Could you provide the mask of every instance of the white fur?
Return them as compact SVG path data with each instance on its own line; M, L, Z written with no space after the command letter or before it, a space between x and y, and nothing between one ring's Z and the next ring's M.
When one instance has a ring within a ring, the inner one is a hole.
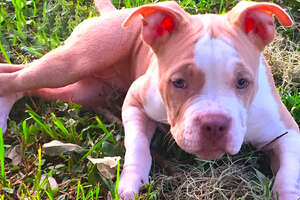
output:
M199 69L205 73L205 84L202 93L212 96L216 96L218 92L227 93L227 91L224 91L224 87L228 84L228 80L224 77L228 76L229 77L233 72L235 65L239 61L237 53L230 42L230 41L222 38L214 39L212 40L208 34L206 34L200 38L197 42L195 46L195 62ZM233 91L232 89L229 90Z
M276 147L279 154L277 157L277 161L280 165L279 171L277 172L274 184L274 189L279 195L279 199L300 199L300 184L299 180L300 176L300 159L299 155L300 149L300 137L299 133L294 130L287 130L288 134L282 137L275 142Z
M0 115L0 128L1 128L3 133L5 133L7 128L7 122L8 116L12 108L12 107L16 101L22 97L23 95L20 91L19 93L13 94L7 95L9 96L0 97L0 108L1 106Z
M158 70L156 70L155 73L153 73L151 81L150 86L147 91L146 96L146 102L144 106L144 109L147 115L152 119L156 121L164 123L168 123L166 110L160 93L158 87Z
M210 15L212 14L207 14L205 15L201 15L201 20L203 27L204 30L206 31L209 27L211 24L211 19Z
M203 71L205 75L205 81L204 86L198 97L194 101L190 107L185 112L185 130L191 130L194 125L193 123L193 119L202 113L220 113L232 118L232 126L228 133L232 136L232 140L226 147L228 153L234 154L238 152L243 142L244 135L246 131L246 126L247 114L242 102L236 96L230 78L236 65L239 61L237 53L230 42L228 40L219 38L215 39L211 39L209 35L205 35L197 41L195 48L195 62L199 69ZM195 132L193 137L197 137Z
M156 128L156 124L152 121L148 119L145 115L139 108L135 107L126 107L126 109L122 111L122 117L125 133L125 140L124 142L126 150L125 156L125 160L119 184L119 194L122 199L127 199L131 198L134 199L133 193L138 193L140 187L146 183L148 183L148 176L151 166L150 142Z
M267 68L264 64L262 56L259 64L258 77L258 90L249 110L248 119L248 125L247 123L248 130L246 134L245 141L253 144L259 146L265 144L269 142L273 139L282 134L287 130L280 118L279 108L277 103L272 93L272 89L268 80Z

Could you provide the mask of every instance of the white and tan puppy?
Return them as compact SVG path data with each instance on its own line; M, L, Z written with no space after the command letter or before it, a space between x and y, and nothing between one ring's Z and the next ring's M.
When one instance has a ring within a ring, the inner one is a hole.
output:
M273 40L275 25L272 17L274 14L282 25L289 26L293 23L289 16L278 5L267 3L241 2L225 15L191 15L187 13L174 2L165 2L132 9L116 10L108 0L97 0L96 5L102 14L100 18L91 18L81 23L73 32L64 44L32 63L21 65L0 64L0 125L5 131L7 117L15 101L25 95L36 95L51 100L59 99L91 106L101 105L105 96L109 95L112 87L127 92L122 111L122 117L125 130L125 141L126 151L124 167L119 184L119 193L122 199L132 199L142 185L148 182L148 177L151 165L150 142L156 128L157 122L168 123L171 127L171 133L178 144L183 150L197 155L203 159L217 159L225 153L237 154L243 142L250 143L270 153L274 170L277 174L274 186L274 194L282 200L293 200L300 197L300 139L299 128L281 101L274 84L272 76L261 53L265 46Z

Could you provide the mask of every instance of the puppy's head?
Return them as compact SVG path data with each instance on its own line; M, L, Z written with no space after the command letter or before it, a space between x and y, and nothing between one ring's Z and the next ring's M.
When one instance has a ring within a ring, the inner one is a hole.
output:
M247 127L247 113L258 87L258 70L262 49L274 39L274 24L272 15L276 15L280 23L287 26L292 24L291 18L276 4L264 3L242 2L225 15L190 15L186 13L174 2L168 2L156 5L144 6L136 10L125 22L125 26L133 23L133 19L140 14L144 17L142 35L145 42L151 46L157 57L159 68L159 89L167 111L168 120L171 126L171 132L178 145L185 151L199 155L203 159L214 159L220 157L224 152L234 154L238 152L243 142Z

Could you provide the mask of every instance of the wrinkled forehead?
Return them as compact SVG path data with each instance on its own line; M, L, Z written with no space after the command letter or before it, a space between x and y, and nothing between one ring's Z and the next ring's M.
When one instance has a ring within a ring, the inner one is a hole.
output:
M210 34L206 33L199 38L195 45L194 50L195 64L205 72L214 70L216 68L220 68L217 70L225 71L232 70L235 65L241 62L239 58L238 53L234 47L233 46L230 40L226 38L212 38Z
M207 71L213 71L212 68L220 68L217 70L221 73L225 71L231 70L238 65L243 66L254 74L258 71L260 53L250 41L245 36L245 34L241 34L240 31L229 25L226 18L226 15L216 15L210 14L206 15L191 15L191 23L175 37L170 40L164 51L159 52L158 59L161 67L160 74L166 74L167 70L171 74L179 69L189 65L198 65L194 70L204 71L206 66Z
M249 40L245 34L235 27L231 26L228 22L226 15L206 14L208 15L199 15L195 17L197 21L201 21L203 27L200 33L194 48L196 61L202 60L203 65L208 64L206 65L215 66L229 61L232 62L238 62L246 67L254 73L257 71L258 67L260 53L257 49ZM224 70L228 70L227 69L224 65ZM233 65L227 65L228 67Z

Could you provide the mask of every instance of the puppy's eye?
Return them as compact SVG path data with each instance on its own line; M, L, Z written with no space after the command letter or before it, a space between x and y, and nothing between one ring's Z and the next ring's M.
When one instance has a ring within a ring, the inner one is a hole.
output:
M174 87L183 89L187 87L186 81L185 80L181 78L178 78L174 80L173 79L172 83L174 86Z
M244 89L248 87L249 85L249 81L247 79L243 78L239 79L236 83L236 88L239 89Z

